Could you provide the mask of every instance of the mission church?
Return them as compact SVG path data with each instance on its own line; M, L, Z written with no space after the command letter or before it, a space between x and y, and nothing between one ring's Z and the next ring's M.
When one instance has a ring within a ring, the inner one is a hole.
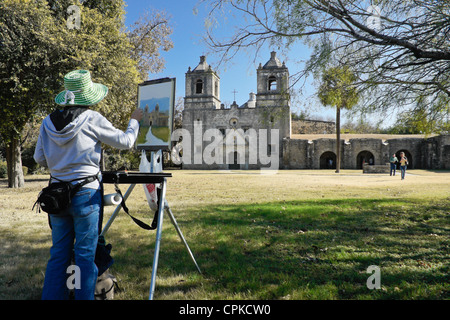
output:
M200 56L200 62L193 70L189 67L185 77L185 86L184 109L182 113L183 130L188 133L189 141L183 141L183 169L248 169L273 168L276 163L276 169L319 169L332 168L336 161L336 138L329 135L335 132L334 123L321 121L291 121L289 86L289 70L278 58L275 52L271 52L270 58L264 65L260 64L257 70L257 93L249 93L249 100L240 106L235 102L227 109L220 101L220 77L207 62L205 56ZM404 151L409 161L409 168L438 169L450 169L450 135L443 135L426 138L422 136L398 136L388 135L381 137L366 135L351 135L346 139L342 134L341 149L341 169L362 169L364 163L384 166L389 160L390 155Z

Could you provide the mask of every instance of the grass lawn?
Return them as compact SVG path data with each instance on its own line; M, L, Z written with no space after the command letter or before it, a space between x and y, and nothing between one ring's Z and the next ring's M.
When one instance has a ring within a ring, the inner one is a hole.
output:
M166 214L164 220L155 294L154 299L429 299L450 299L449 255L450 171L410 170L405 180L380 174L362 174L360 170L341 170L340 175L331 170L298 170L280 171L273 175L265 175L255 171L174 171L168 181L167 199L182 231L202 271L198 273ZM38 191L47 184L47 176L28 176L25 188L19 190L7 189L5 180L0 180L0 299L39 299L51 240L46 214L31 212ZM155 231L146 231L136 226L125 213L121 212L106 235L106 240L113 245L112 255L116 261L110 271L117 277L121 291L114 296L118 300L135 300L148 299L155 238ZM127 202L131 214L150 223L154 214L149 212L142 186L137 186ZM370 265L379 266L381 274L381 289L368 289L366 283L371 274L366 272ZM113 207L105 207L105 223L113 211ZM106 185L107 193L113 192L113 186ZM128 186L120 185L124 193Z

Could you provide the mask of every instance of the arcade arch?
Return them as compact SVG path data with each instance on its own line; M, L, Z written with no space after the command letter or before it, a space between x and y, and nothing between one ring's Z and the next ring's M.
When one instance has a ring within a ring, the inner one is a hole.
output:
M363 151L361 151L357 156L357 169L362 169L363 167L363 163L365 163L373 165L375 164L375 158L372 152L365 150Z
M334 152L328 151L322 154L320 158L320 169L336 169L336 155Z

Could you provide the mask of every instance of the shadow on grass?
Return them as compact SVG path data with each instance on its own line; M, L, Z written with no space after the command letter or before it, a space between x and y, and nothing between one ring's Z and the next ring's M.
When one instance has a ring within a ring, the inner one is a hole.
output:
M450 207L448 203L424 203L401 200L354 199L350 200L297 201L259 204L207 206L180 213L174 213L203 273L198 276L194 265L169 220L165 218L158 271L158 279L155 297L167 298L208 299L444 299L449 297L448 266L446 262L449 252L450 243L448 237L448 214ZM135 243L115 252L115 260L123 266L117 269L122 276L133 281L141 282L141 290L148 294L153 256L154 236L150 236L152 240L140 246ZM370 290L366 286L370 274L365 271L372 265L379 266L381 271L381 290ZM131 242L114 233L111 239L120 243Z
M0 300L40 300L46 264L49 257L49 247L46 247L49 243L48 239L41 239L33 238L32 243L27 244L29 240L21 236L17 236L12 232L0 229L1 244L0 251L1 260L0 277Z
M155 294L156 299L450 299L448 257L450 252L449 227L450 202L432 202L416 200L369 199L323 200L314 201L297 201L239 205L217 205L186 209L172 208L183 233L202 271L198 273L169 219L165 215ZM41 233L26 234L0 228L1 244L0 299L39 299L51 243L48 235L44 238ZM107 241L113 245L112 255L116 259L111 271L116 276L123 291L117 295L118 299L148 299L154 249L155 231L146 231L136 226L125 214L120 214L107 235ZM379 266L381 271L381 290L369 290L366 284L370 275L366 271L370 265ZM146 222L152 221L147 212Z

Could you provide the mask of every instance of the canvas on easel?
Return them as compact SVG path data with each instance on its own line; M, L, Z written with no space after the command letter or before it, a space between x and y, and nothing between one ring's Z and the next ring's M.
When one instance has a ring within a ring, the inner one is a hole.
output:
M164 78L160 79L146 81L138 85L138 108L142 109L144 114L140 124L139 134L136 143L136 149L141 150L157 151L158 150L167 151L171 149L171 136L173 129L173 122L175 95L175 78Z
M144 82L138 86L138 107L144 110L144 116L140 123L140 127L136 145L136 149L141 150L141 157L140 172L103 172L103 183L114 183L118 191L117 184L123 183L130 184L128 189L122 197L122 201L126 201L137 183L143 184L144 188L151 185L160 189L160 194L154 203L147 198L151 211L157 210L156 229L156 237L149 296L152 301L155 288L156 277L159 255L164 211L166 211L181 240L198 270L201 274L200 269L180 229L165 197L166 191L166 178L172 174L162 174L162 152L171 150L171 136L173 128L173 122L175 91L175 78L164 78ZM106 233L122 207L122 202L116 208L102 231L101 236ZM148 162L146 151L150 151L151 158ZM146 230L154 230L152 222L152 228Z

